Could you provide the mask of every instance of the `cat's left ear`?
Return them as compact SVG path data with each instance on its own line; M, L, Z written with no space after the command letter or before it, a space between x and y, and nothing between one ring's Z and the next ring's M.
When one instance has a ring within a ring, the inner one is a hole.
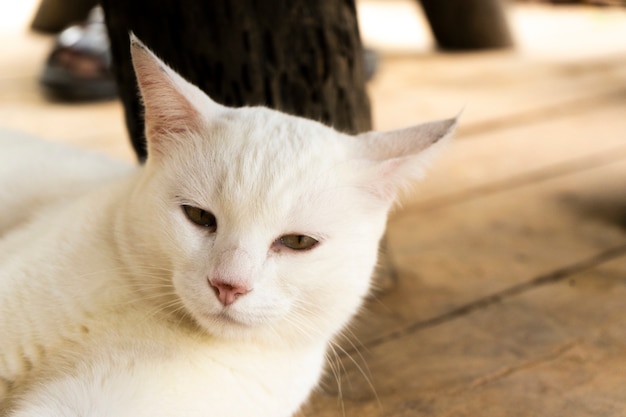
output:
M157 153L168 154L168 146L189 131L199 131L204 120L214 116L225 108L212 100L198 88L184 79L164 63L138 39L132 32L130 38L132 59L145 110L145 131L149 155Z
M411 182L422 177L429 160L436 149L440 147L442 143L452 136L457 126L460 115L453 118L426 123L403 129L385 132L369 132L358 135L356 139L359 147L359 156L374 163L370 173L367 186L373 194L387 201L393 200L399 190Z

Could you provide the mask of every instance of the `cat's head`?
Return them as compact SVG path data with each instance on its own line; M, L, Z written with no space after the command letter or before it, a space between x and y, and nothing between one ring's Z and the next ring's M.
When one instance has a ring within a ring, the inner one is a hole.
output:
M420 176L425 149L451 135L457 120L438 121L388 133L370 133L354 136L345 135L319 123L261 107L229 108L216 103L165 65L135 38L132 43L133 60L145 108L146 132L149 153L141 182L130 203L128 249L146 269L139 282L148 297L179 307L210 333L226 338L261 339L290 344L314 340L324 342L340 330L359 307L369 288L380 239L384 231L387 214L400 187Z

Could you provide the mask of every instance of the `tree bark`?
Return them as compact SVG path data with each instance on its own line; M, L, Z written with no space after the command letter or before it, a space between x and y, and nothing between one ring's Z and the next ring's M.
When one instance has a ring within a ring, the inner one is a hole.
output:
M128 33L132 31L170 66L217 101L229 106L262 105L323 122L343 131L354 133L371 129L370 107L365 88L362 48L359 35L354 0L158 0L102 0L110 36L115 75L125 109L126 123L134 146L141 161L146 157L142 106L138 98L136 82L130 59Z
M503 0L420 0L439 48L451 50L464 50L498 48L509 47L513 45L513 41L508 25L504 9Z

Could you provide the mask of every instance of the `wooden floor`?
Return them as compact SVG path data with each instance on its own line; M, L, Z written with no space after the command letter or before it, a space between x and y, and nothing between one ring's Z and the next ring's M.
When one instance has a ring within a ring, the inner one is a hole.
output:
M518 46L517 50L474 54L439 54L430 49L432 43L413 4L402 0L359 1L364 39L383 53L380 71L370 87L377 128L394 128L435 117L447 117L465 109L458 138L441 157L427 178L392 216L388 228L388 252L398 277L390 288L371 299L346 340L336 347L326 379L302 413L303 417L521 416L626 416L626 33L626 11L617 9L558 8L519 4L510 11ZM0 30L0 126L23 130L132 159L125 135L120 104L116 102L75 105L51 102L43 98L35 81L51 40L25 31L33 0L28 0L7 19L8 5L0 6L3 26Z

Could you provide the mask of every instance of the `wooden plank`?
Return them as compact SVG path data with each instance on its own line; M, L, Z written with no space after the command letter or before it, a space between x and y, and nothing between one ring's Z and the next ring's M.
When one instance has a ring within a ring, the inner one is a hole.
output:
M534 61L513 52L502 51L491 53L386 57L377 76L370 85L370 90L375 127L381 130L400 127L422 120L453 115L464 107L464 122L459 132L473 132L505 123L519 124L533 118L546 119L556 114L573 113L594 106L598 100L623 96L626 84L626 69L620 57L599 58L574 63Z
M341 365L334 365L343 371L342 401L346 417L403 416L527 416L531 415L580 417L592 415L618 416L626 409L624 390L626 383L626 340L624 306L626 295L626 250L622 250L621 255L595 268L567 275L549 285L538 286L484 308L363 351L369 374L365 376L350 358L341 358ZM329 376L322 390L315 395L303 415L328 416L341 415L336 384ZM356 357L355 362L364 367L362 360Z
M603 167L557 178L430 211L412 210L390 220L388 231L389 254L398 272L396 286L368 304L357 325L359 339L365 344L452 311L474 301L583 260L626 243L626 221L623 215L626 210L626 159Z
M51 50L54 42L54 37L37 34L26 29L29 21L22 22L20 30L10 29L4 27L0 28L0 52L2 57L0 60L0 81L22 79L34 78L40 73L42 66ZM7 2L7 6L0 5L0 14L5 15L2 17L11 16L15 11L15 7L24 7L23 2L18 5L9 5ZM2 84L2 88L0 88L0 97L4 96L6 84ZM33 0L25 0L27 2Z
M120 103L116 101L101 103L64 104L60 103L48 103L43 106L42 98L38 97L30 100L0 103L0 127L29 133L44 138L73 144L85 148L96 149L115 157L131 161L135 160L129 145L129 140L123 120L123 113Z
M626 156L626 117L626 100L606 100L583 114L567 117L561 116L548 120L540 120L523 126L499 129L473 137L461 136L450 142L437 157L425 180L416 186L413 192L404 199L402 206L408 211L413 208L432 208L462 200L473 194L483 194L494 189L504 189L600 165Z

